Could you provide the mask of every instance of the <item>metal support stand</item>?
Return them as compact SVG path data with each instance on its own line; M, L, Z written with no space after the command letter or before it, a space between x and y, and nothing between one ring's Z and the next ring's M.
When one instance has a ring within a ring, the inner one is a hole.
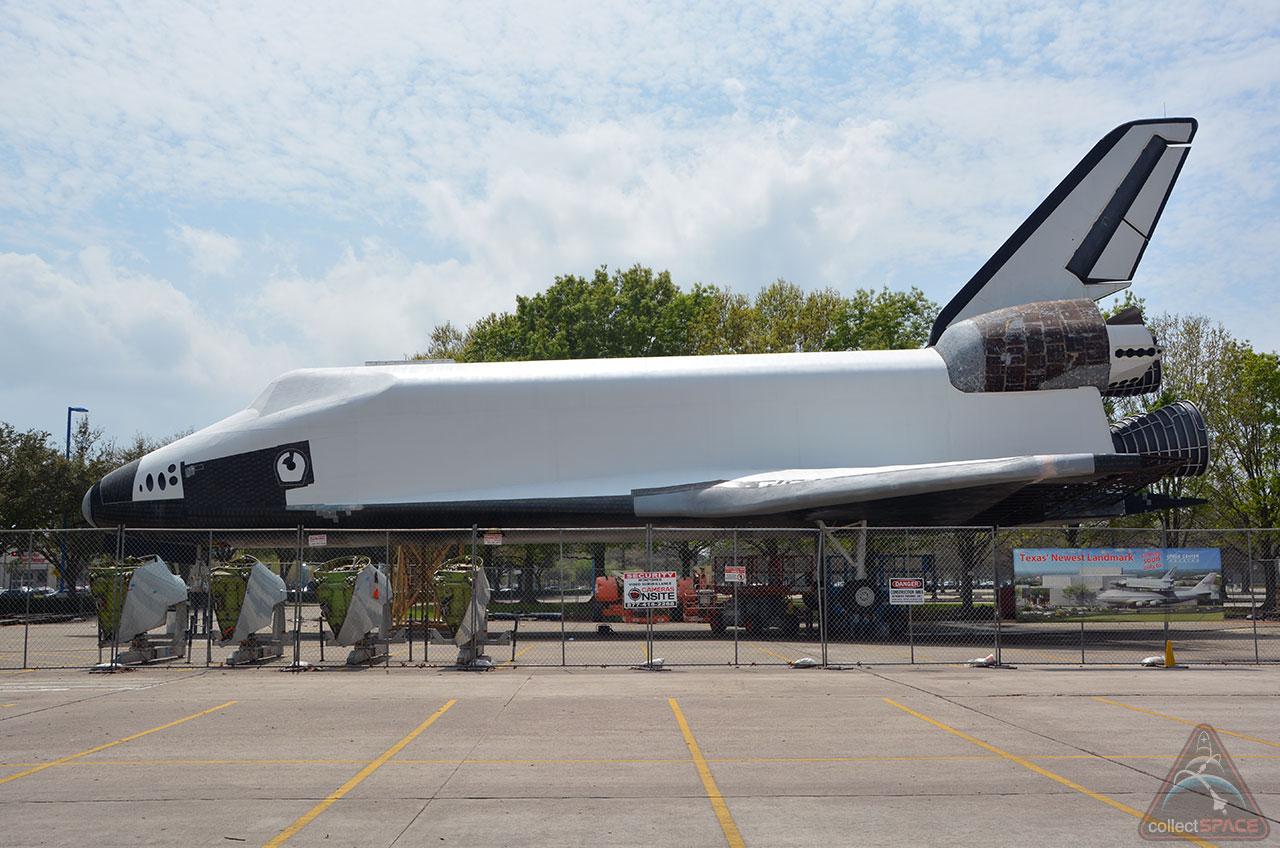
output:
M470 671L484 671L493 667L493 660L484 652L487 647L512 645L511 631L504 631L499 634L480 633L460 647L455 664L455 669ZM427 628L426 644L454 645L454 640L446 637L436 630Z
M166 629L163 637L155 642L147 633L139 634L132 639L128 649L117 653L114 662L119 665L142 664L162 660L182 659L186 654L187 636L186 629L188 610L188 603L184 601L169 608L166 617Z
M236 651L227 657L224 663L228 666L246 665L275 660L283 657L285 625L285 603L280 603L273 608L272 623L270 634L265 636L255 633L250 634L246 640L242 641Z
M390 616L390 604L383 604L380 624L377 630L371 631L353 645L346 661L346 665L370 665L389 661L389 635L391 627Z

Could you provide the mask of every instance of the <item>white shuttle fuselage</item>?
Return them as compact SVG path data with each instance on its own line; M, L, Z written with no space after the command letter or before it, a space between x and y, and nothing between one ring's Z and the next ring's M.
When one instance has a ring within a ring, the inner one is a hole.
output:
M172 465L211 460L294 442L309 441L314 484L288 490L287 506L306 511L319 507L631 495L634 490L731 479L786 469L871 468L1050 453L1108 453L1112 447L1109 427L1094 387L1017 394L967 394L953 388L937 351L923 350L466 364L417 364L294 371L273 382L247 410L148 455L138 470L142 480ZM143 499L181 497L180 486L137 493Z

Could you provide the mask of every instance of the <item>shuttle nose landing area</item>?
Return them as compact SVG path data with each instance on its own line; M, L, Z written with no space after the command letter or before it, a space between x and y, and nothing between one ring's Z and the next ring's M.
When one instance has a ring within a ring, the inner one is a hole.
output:
M1275 668L1198 668L1160 673L1138 668L797 670L774 667L678 669L665 673L577 668L507 668L479 675L413 667L287 674L272 670L145 671L88 678L81 672L0 672L0 716L7 742L0 763L0 794L6 807L6 845L242 844L280 846L358 845L537 846L705 846L984 845L1141 845L1138 830L1197 724L1211 724L1263 815L1274 819L1280 804L1280 735L1274 725ZM1195 844L1220 844L1212 834Z

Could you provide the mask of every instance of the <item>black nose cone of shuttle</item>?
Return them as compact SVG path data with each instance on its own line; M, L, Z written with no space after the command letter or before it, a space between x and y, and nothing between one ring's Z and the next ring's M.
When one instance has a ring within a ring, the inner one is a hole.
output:
M133 482L141 460L139 459L114 470L92 486L86 493L82 502L82 511L86 520L94 527L105 527L128 522L134 517L132 494Z

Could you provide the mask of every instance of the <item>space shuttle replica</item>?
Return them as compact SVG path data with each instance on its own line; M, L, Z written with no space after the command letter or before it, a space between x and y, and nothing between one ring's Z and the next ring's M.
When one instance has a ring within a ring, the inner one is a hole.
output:
M1103 518L1176 505L1179 501L1142 492L1164 476L1203 474L1209 453L1205 423L1194 405L1182 401L1117 423L1108 422L1102 399L1157 391L1162 350L1135 308L1105 319L1094 301L1128 287L1186 158L1197 124L1192 118L1169 118L1126 123L1105 135L939 313L926 348L909 350L451 364L408 364L296 370L273 381L248 408L111 472L86 493L82 510L93 525L248 528L315 526L346 528L665 526L779 526L867 522L871 525L1013 525Z

